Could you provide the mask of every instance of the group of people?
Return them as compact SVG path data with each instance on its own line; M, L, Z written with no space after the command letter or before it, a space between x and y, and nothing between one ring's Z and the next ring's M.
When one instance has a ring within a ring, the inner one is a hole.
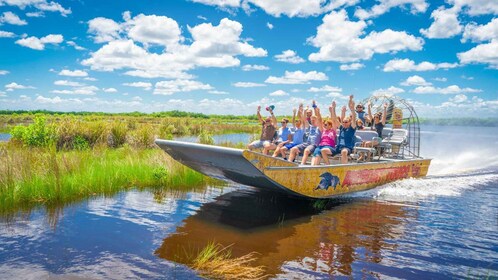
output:
M341 111L341 116L336 115L336 104L334 100L329 107L329 117L323 118L319 109L314 100L311 107L305 109L302 103L298 108L293 110L292 127L288 126L289 121L286 117L282 119L280 128L271 106L266 108L270 115L264 119L261 114L261 105L257 109L257 116L262 125L262 132L259 140L254 141L248 145L248 149L262 149L263 154L268 155L272 150L274 157L280 156L293 163L298 155L302 153L301 164L305 165L308 159L312 155L311 165L319 165L323 159L325 164L329 164L329 156L341 154L341 163L347 163L349 154L353 151L356 140L355 133L357 129L375 129L381 138L382 130L386 122L387 104L384 104L383 112L379 112L372 116L371 105L368 102L368 115L364 110L364 105L358 104L355 108L355 103L351 94L348 104L350 114L346 116L347 106L342 106ZM372 143L366 142L362 145L373 145Z

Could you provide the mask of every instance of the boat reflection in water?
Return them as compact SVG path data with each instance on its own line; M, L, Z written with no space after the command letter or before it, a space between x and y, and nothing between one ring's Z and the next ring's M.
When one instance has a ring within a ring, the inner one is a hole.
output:
M395 250L396 244L392 240L403 235L405 218L408 214L405 207L373 200L353 199L334 200L328 203L325 210L319 209L311 200L299 200L251 189L245 189L222 195L213 202L204 204L196 214L186 219L183 225L177 228L176 233L167 237L155 252L159 257L180 263L188 264L186 252L197 253L211 241L226 246L231 245L232 257L239 257L254 251L258 253L253 266L265 266L267 275L285 277L287 273L291 277L310 275L318 276L337 275L359 276L369 274L382 273L382 265L373 269L373 265L382 262L382 252Z

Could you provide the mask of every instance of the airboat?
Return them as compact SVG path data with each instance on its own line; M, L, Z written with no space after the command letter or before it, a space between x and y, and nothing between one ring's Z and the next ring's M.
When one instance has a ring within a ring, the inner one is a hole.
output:
M373 96L362 101L363 105L370 101L373 111L380 111L384 103L389 103L386 125L383 132L379 137L375 131L361 130L356 130L357 143L364 141L372 141L377 144L370 147L356 146L351 158L347 164L341 164L339 159L332 158L329 165L303 165L253 151L193 143L157 139L155 143L173 158L183 164L203 174L218 179L242 184L271 191L281 192L296 196L312 198L327 198L370 189L391 182L408 178L426 177L431 160L420 157L420 130L419 119L414 109L406 100L393 96ZM362 153L368 156L359 157Z

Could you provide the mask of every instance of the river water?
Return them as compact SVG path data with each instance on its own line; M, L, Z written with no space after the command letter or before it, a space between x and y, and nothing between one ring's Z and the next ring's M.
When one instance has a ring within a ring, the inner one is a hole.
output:
M184 265L187 252L195 252L210 242L215 242L231 248L233 257L258 252L254 265L265 265L268 278L285 279L415 279L498 278L498 156L495 149L498 144L498 128L450 127L425 127L422 132L422 155L434 158L428 176L423 179L409 179L385 185L375 189L334 200L323 209L310 202L258 191L247 186L233 185L226 187L212 186L189 192L164 192L160 194L146 191L134 191L124 192L110 198L96 198L55 211L39 210L0 223L0 278L12 279L71 278L121 279L126 278L153 279L197 279L196 273Z

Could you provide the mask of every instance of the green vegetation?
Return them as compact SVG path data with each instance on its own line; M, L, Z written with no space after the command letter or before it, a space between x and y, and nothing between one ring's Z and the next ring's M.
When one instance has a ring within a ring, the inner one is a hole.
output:
M201 276L211 279L261 279L265 277L264 273L265 271L263 266L258 266L256 267L249 265L256 260L254 252L237 258L233 258L229 247L224 247L220 244L215 244L214 242L210 242L200 251L190 265L194 269L199 272Z
M448 126L477 126L494 127L498 126L498 118L446 118L430 119L420 118L419 120L421 124L429 125Z

